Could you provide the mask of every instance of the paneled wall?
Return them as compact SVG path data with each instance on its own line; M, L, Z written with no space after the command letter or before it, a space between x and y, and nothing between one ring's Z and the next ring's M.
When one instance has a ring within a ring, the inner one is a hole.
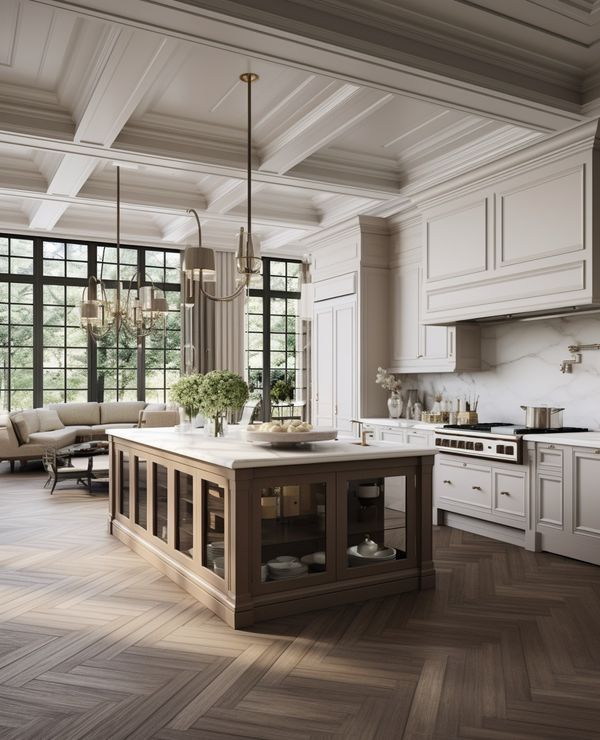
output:
M569 358L568 345L578 343L600 343L600 314L574 318L527 321L510 321L482 326L482 371L462 374L426 374L404 377L404 388L417 387L426 394L427 408L433 403L433 393L444 393L445 397L480 394L479 415L482 421L524 422L524 413L520 409L521 404L549 404L565 408L563 424L600 429L600 351L583 352L583 364L574 366L572 374L561 374L559 367L561 360Z

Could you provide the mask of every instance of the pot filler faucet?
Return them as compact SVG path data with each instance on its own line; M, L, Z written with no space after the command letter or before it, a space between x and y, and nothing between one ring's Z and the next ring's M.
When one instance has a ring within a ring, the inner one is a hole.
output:
M563 360L560 365L560 372L570 374L573 370L573 365L582 363L582 356L581 352L587 350L600 350L600 344L586 344L582 345L572 345L568 347L568 350L572 356L569 360Z

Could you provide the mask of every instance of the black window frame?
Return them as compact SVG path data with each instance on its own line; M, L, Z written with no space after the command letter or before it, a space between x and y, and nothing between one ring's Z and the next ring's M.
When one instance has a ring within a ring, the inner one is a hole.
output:
M271 363L271 300L279 298L286 300L285 319L286 329L283 333L286 338L286 364L284 370L286 378L291 371L294 377L293 384L296 391L300 389L296 386L297 372L297 359L299 352L299 347L295 349L296 362L292 372L287 365L287 337L289 333L288 328L287 300L299 300L301 296L301 291L287 291L287 267L286 271L286 290L276 290L271 288L271 266L273 262L302 265L302 260L272 257L262 257L262 287L249 287L248 296L262 298L263 334L262 350L251 350L255 352L262 352L262 392L261 397L262 415L263 421L271 417L271 399L270 395L272 370ZM246 373L250 372L248 356L250 352L249 347L245 347L246 364ZM300 289L301 279L301 270L299 270L298 279L298 286ZM293 317L299 322L298 313ZM299 329L296 325L296 334Z
M33 407L41 407L44 403L44 286L55 285L62 287L66 295L66 287L76 287L83 291L89 277L97 274L98 260L103 248L116 248L115 244L105 241L39 236L1 232L0 239L8 239L9 249L12 240L25 240L33 243L33 274L20 274L9 272L0 272L0 281L9 284L9 307L13 284L26 284L32 286L33 294L33 364ZM87 277L67 277L67 249L64 258L57 258L56 262L65 262L64 275L44 275L44 244L51 243L87 247ZM87 363L87 401L99 401L96 342L88 336L86 349ZM125 244L121 248L136 250L138 278L135 286L149 285L150 281L142 281L140 276L144 275L145 257L148 252L176 253L181 258L181 250L150 246ZM145 338L141 338L137 345L137 400L146 400ZM155 280L154 285L168 293L181 293L181 283L159 282ZM10 412L12 405L12 387L10 381L12 366L8 366L6 373L8 381L5 396L5 406ZM62 393L65 401L69 390L66 375L62 388L55 390ZM179 331L181 337L183 317L180 312ZM106 280L107 289L114 286L114 281ZM10 341L11 321L8 317L8 336ZM6 269L10 270L10 260ZM166 358L166 346L163 350ZM66 340L66 327L65 323L65 344Z

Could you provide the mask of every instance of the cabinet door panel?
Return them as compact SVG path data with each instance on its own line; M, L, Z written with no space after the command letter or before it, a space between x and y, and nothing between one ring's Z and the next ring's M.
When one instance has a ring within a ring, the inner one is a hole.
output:
M501 515L524 517L525 513L526 487L527 479L526 474L520 471L511 472L513 471L494 469L493 474L494 496L493 511Z
M335 308L335 325L334 329L335 355L334 365L335 369L335 425L339 430L352 431L352 420L355 416L355 401L357 385L357 359L356 344L357 340L356 319L356 301Z
M431 281L444 279L454 276L484 272L487 268L487 250L488 246L487 219L488 198L459 204L455 210L428 217L426 224L426 280Z
M500 192L498 196L497 245L499 265L508 265L584 249L584 226L583 187L584 173L582 165L574 170L551 175L541 180L518 187L511 191Z
M564 524L563 489L562 477L560 475L538 472L537 481L538 515L537 513L538 524L556 528L562 528Z
M385 441L400 444L404 444L406 441L406 436L404 432L400 431L392 430L387 430L385 429L381 431L380 436L381 441Z
M325 307L320 306L315 312L314 343L314 370L315 410L314 417L316 426L334 426L334 335L333 310L331 306Z
M419 265L407 265L392 271L391 306L393 321L392 354L392 364L396 366L409 362L414 363L420 355L420 329L419 320L420 282L421 278Z
M447 361L451 354L450 337L450 329L445 326L426 325L422 327L423 331L423 353L425 360L440 360Z
M600 497L598 483L600 476L600 458L592 453L575 452L573 460L574 464L573 497L573 532L600 538Z

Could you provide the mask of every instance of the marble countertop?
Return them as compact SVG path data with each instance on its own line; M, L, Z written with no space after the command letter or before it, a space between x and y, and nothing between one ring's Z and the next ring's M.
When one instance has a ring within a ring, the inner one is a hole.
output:
M389 418L361 418L359 419L362 423L377 426L397 427L401 429L414 429L433 430L442 426L443 426L443 423L431 423L407 419L401 418L397 419Z
M181 432L174 428L160 428L136 429L109 429L106 433L116 438L144 445L192 459L231 469L351 461L375 459L392 459L404 457L429 456L436 453L432 448L386 442L371 443L364 447L351 441L348 437L333 441L317 442L297 448L274 448L269 445L244 442L240 431L230 429L224 438L208 437L204 431Z
M534 442L544 444L551 444L573 446L600 448L600 431L591 431L589 432L563 433L539 434L527 434L522 437L526 442Z

